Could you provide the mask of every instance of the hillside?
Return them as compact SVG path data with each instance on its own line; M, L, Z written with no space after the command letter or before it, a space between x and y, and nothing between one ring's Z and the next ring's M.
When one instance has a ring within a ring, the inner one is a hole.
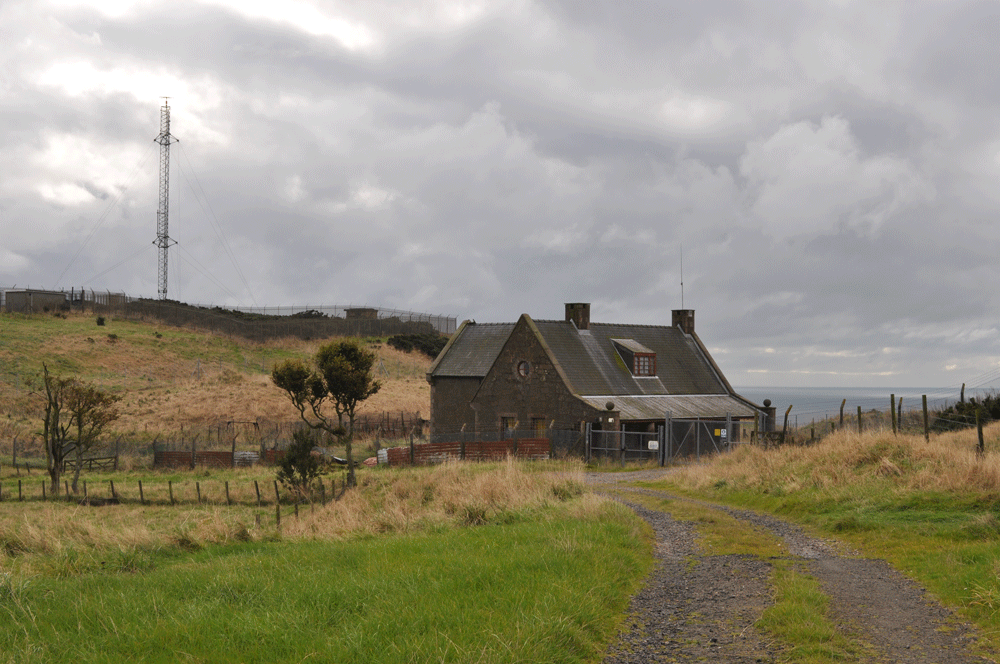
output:
M53 374L78 377L122 395L121 416L113 430L136 440L169 439L199 431L204 438L209 430L229 422L264 421L278 423L295 421L297 414L280 390L271 385L269 373L273 364L292 357L307 359L324 340L304 341L292 339L258 343L172 326L108 319L102 327L94 315L26 315L1 313L0 318L0 439L24 438L39 430L42 402L37 392L44 362ZM379 378L384 382L380 392L362 405L360 413L376 416L386 412L397 418L400 412L429 414L429 387L423 377L432 360L419 353L404 353L390 347L381 340L367 340L380 357Z

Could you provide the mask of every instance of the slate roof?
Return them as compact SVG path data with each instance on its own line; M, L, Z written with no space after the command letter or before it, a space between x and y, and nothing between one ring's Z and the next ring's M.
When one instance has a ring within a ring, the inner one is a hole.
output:
M603 410L608 401L613 402L623 421L634 420L661 420L668 412L672 418L682 419L697 418L714 418L725 419L727 414L733 417L753 417L757 411L741 399L728 395L697 395L651 396L646 397L613 395L586 397L582 399L595 408Z
M694 340L677 327L591 323L588 330L578 331L575 326L564 321L533 321L536 327L562 368L573 392L581 396L638 395L698 395L729 394L728 390ZM657 375L650 377L634 377L615 349L612 340L626 339L635 342L634 347L648 349L656 354Z
M463 324L429 370L429 374L435 377L485 377L495 361L514 328L515 323L494 323L480 324L472 322Z

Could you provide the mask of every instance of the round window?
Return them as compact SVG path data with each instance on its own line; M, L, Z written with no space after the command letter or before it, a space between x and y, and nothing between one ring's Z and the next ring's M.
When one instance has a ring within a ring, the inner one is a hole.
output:
M524 378L528 377L531 371L531 366L528 361L522 360L517 365L517 371L518 375Z

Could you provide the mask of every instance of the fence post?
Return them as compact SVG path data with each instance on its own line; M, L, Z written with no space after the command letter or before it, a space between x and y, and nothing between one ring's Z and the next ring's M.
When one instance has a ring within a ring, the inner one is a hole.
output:
M588 465L591 460L592 431L591 422L586 422L584 427L585 439L585 461Z
M44 479L41 484L42 488L42 497L43 501L47 500L46 494L45 481ZM978 421L978 413L977 415L977 423Z
M117 498L113 480L109 480L111 496L112 500Z
M927 396L925 393L922 397L922 402L923 420L924 428L925 442L929 442L929 422L927 400Z
M976 411L976 423L978 439L977 454L980 458L984 456L985 452L982 419L981 421L980 413L981 409L977 406Z
M68 486L68 480L64 481L65 493L65 494L68 500L70 496L69 484Z
M22 485L22 480L18 478L18 499L19 501L23 501Z
M896 408L895 395L891 393L890 398L890 409L892 429L894 435L897 435L897 427Z
M410 459L411 465L415 465L415 452L414 441L412 431L410 437Z
M274 480L274 487L276 498L276 503L280 503L280 497L277 480Z
M200 482L196 481L196 487L197 503L200 505L202 501L201 497L200 486Z
M258 481L254 479L254 484L257 500L257 508L261 507L261 498Z
M785 413L783 427L780 440L781 445L785 444L786 437L788 425L788 418L789 414L793 407L793 405L789 405Z
M171 506L175 504L174 493L173 495L172 484L172 480L168 480L168 487Z
M138 485L140 496L140 502L143 506L145 504L144 499L144 495L142 481L140 480L138 481Z
M231 505L230 495L229 488L229 480L225 481L225 487L226 501L227 505Z
M846 398L842 400L840 408L840 416L839 425L842 430L844 426L844 408L846 404Z
M858 419L858 434L860 435L862 432L862 408L860 405L857 407Z

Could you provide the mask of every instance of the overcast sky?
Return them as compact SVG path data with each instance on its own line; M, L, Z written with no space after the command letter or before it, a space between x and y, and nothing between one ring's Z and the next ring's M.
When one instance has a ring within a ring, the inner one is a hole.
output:
M671 309L683 307L695 309L697 331L735 385L934 386L981 383L1000 373L1000 224L1000 4L993 2L755 2L419 1L315 1L3 0L0 12L0 286L106 289L146 297L157 296L156 224L160 106L169 95L175 144L171 152L170 299L218 305L364 304L445 314L484 322L562 318L564 302L591 302L593 321L669 324Z

